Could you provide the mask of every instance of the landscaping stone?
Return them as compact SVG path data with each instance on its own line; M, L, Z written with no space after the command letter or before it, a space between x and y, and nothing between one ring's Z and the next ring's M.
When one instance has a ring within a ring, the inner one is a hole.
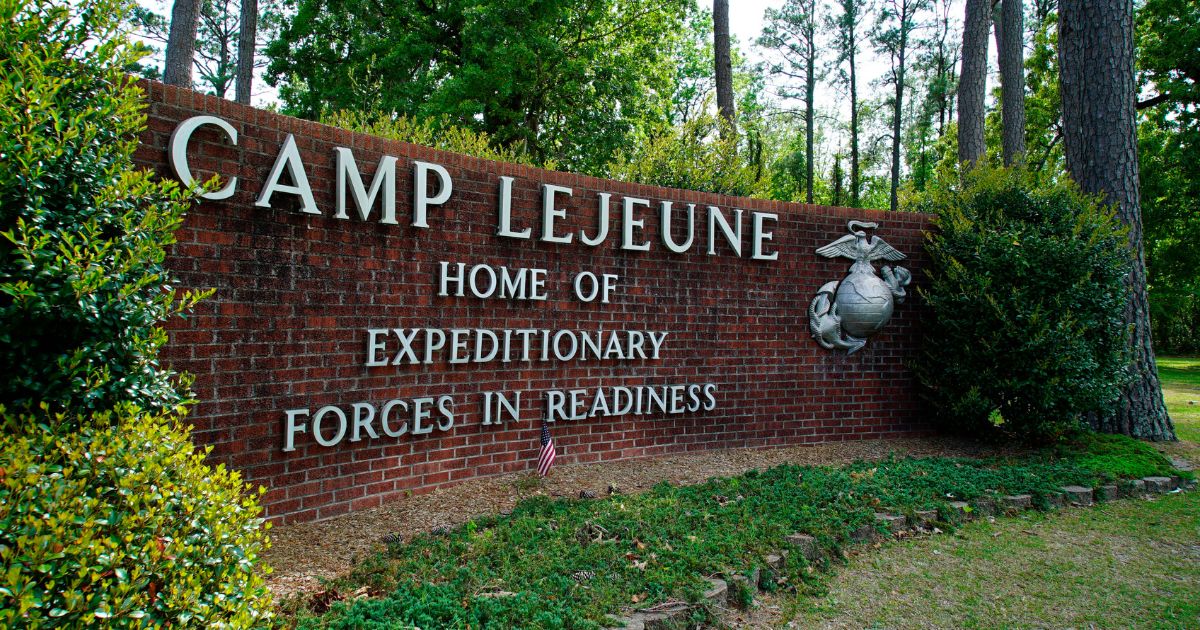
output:
M787 555L786 549L778 553L766 555L764 559L766 565L776 571L782 570L784 568Z
M1114 484L1107 484L1098 487L1096 490L1096 498L1100 501L1111 501L1117 499L1120 495L1118 486Z
M1172 481L1171 477L1152 476L1141 479L1145 485L1145 489L1147 493L1160 494L1168 492L1172 489Z
M1121 487L1124 496L1139 496L1146 493L1146 485L1144 481L1140 479L1135 480L1129 480L1123 483Z
M1194 479L1189 479L1185 480L1182 487L1186 490L1196 490L1198 483L1197 479L1193 478Z
M1032 508L1032 496L1028 494L1021 494L1019 495L1011 495L1000 497L1001 504L1006 511L1015 512Z
M960 518L966 520L972 520L976 517L973 509L967 509L971 507L968 503L961 501L952 501L948 503L947 512L945 520L952 520L956 518Z
M1072 504L1082 506L1087 506L1093 504L1093 489L1086 487L1085 486L1066 486L1061 489L1065 493L1068 500Z
M613 624L607 630L644 630L645 626L642 614L635 613L631 615L618 617L609 617Z
M876 513L875 517L877 521L885 525L888 530L894 535L898 534L907 528L907 518L902 515L898 515L882 513Z
M991 497L979 497L971 502L975 517L981 517L994 516L996 513L996 503Z
M642 618L643 628L646 630L668 630L676 626L677 618L682 616L676 613L660 612L645 612L640 614Z
M810 564L816 562L821 558L821 554L818 548L814 537L806 534L797 533L791 535L786 538L786 542L796 547L801 554Z
M1049 507L1053 509L1063 508L1067 507L1068 503L1067 496L1061 492L1051 492L1046 496L1046 500Z
M920 510L914 512L914 519L916 522L917 526L925 528L932 528L938 519L938 514L936 510Z
M852 533L850 537L852 542L859 543L868 543L877 541L882 537L873 524L864 524Z
M703 598L711 604L716 606L723 607L727 605L729 588L726 581L716 578L709 578L708 580L712 587L704 593Z

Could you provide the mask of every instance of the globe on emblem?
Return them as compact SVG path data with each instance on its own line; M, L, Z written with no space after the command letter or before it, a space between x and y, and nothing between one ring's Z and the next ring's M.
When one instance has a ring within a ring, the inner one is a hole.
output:
M893 261L902 260L905 256L882 240L865 232L878 226L874 223L850 220L847 225L850 234L816 250L817 254L828 257L845 257L854 261L846 278L839 282L828 282L819 289L809 308L810 331L820 346L832 350L845 350L849 355L865 347L868 337L879 332L891 317L895 304L903 301L906 294L905 288L911 280L911 273L903 267L882 267L882 279L875 271L871 261L882 259Z
M842 329L846 334L856 337L868 337L880 331L889 320L894 308L893 291L883 280L873 273L856 272L849 275L840 283L836 295Z

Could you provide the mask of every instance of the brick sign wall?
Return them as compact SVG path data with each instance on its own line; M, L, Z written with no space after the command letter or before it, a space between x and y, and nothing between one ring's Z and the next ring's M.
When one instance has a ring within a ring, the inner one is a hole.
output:
M845 235L849 219L879 222L878 235L909 257L904 263L919 283L926 260L921 242L926 216L773 202L637 185L482 160L330 128L155 83L147 83L149 126L137 155L140 163L175 178L170 149L174 133L184 173L238 179L225 199L204 201L188 215L168 262L185 288L216 290L188 319L172 322L163 362L194 375L198 401L189 418L199 442L213 447L212 456L269 489L263 500L269 518L282 522L320 519L476 477L534 469L542 417L550 416L561 465L712 449L753 448L906 435L924 430L909 362L916 351L918 308L913 299L899 305L886 328L855 354L821 349L809 334L807 310L819 286L845 276L851 260L817 256L813 250ZM375 174L394 168L394 217L388 216L388 180ZM183 121L213 115L237 134L207 119L188 134ZM349 168L363 183L358 195L371 202L363 219ZM670 202L671 239L661 235L663 202ZM687 249L689 204L695 204L691 244ZM607 235L599 220L607 200Z

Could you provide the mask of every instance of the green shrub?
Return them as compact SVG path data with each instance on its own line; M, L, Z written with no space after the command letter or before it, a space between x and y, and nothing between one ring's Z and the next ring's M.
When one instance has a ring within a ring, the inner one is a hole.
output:
M709 114L700 116L678 126L665 130L663 134L646 142L639 150L621 159L611 166L610 176L615 179L672 188L745 196L756 195L764 185L758 179L756 169L739 155L737 133L720 133L723 123L717 116Z
M487 133L455 125L445 116L435 119L420 119L405 115L392 116L366 112L339 111L322 118L321 123L370 135L486 159L554 169L554 163L536 164L531 155L510 149L496 147Z
M1115 401L1126 362L1123 311L1127 296L1123 282L1131 264L1124 231L1111 213L1067 184L1036 184L1024 171L984 167L966 173L959 184L921 194L910 209L936 214L936 229L926 241L933 263L927 287L919 290L930 308L923 353L916 369L934 411L951 428L975 434L996 429L1031 440L1053 440L1077 428L1086 414L1102 412Z
M265 528L260 527L256 497L244 495L239 474L203 464L204 453L195 451L187 433L170 415L150 416L126 407L111 416L82 421L82 428L64 436L51 430L49 426L73 424L25 415L10 420L38 427L24 435L0 434L0 627L77 627L88 625L115 627L201 626L260 627L271 618L271 600L253 564L266 545Z
M162 263L190 196L173 184L156 181L148 172L133 172L132 155L145 122L140 92L123 71L137 57L123 37L122 17L130 6L122 0L0 0L0 187L0 366L0 405L30 409L45 402L58 411L70 410L67 421L129 401L147 409L171 409L186 399L155 357L166 336L156 325L194 303L196 295L177 296L166 288L171 281ZM8 424L2 430L21 430Z

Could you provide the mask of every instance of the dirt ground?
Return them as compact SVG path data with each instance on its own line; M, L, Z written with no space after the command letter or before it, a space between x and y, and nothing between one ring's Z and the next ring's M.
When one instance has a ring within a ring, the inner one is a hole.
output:
M771 449L742 449L638 459L604 463L555 467L544 481L528 473L474 480L428 494L399 499L380 507L319 522L277 527L271 530L272 547L263 557L273 569L267 583L278 596L321 590L321 578L329 579L349 570L357 558L382 545L384 536L399 534L405 538L443 526L454 526L476 516L510 511L521 498L542 494L558 497L574 497L587 490L603 497L611 487L623 493L641 492L664 480L679 484L695 484L711 478L735 475L751 469L766 468L785 463L808 465L837 464L896 456L985 456L1002 454L996 449L975 443L943 438L909 439L839 442Z

